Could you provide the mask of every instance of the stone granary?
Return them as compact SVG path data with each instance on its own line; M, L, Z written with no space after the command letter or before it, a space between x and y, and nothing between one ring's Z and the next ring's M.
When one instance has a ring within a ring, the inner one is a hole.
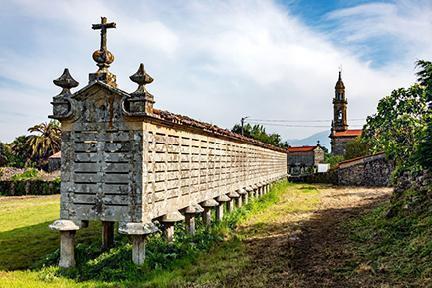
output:
M346 148L346 144L354 140L362 134L362 129L348 129L347 112L347 105L348 103L345 94L345 86L342 80L341 75L341 71L339 71L339 75L338 80L335 86L335 96L333 99L333 106L334 118L332 122L331 133L329 137L331 138L331 153L334 155L344 155Z
M174 222L184 221L190 234L195 232L195 215L202 215L205 224L211 222L211 210L216 209L217 220L222 217L225 203L228 211L248 200L248 196L259 196L266 192L272 182L287 176L287 155L286 150L258 142L215 126L154 108L154 96L148 92L145 86L153 81L141 64L137 72L129 78L139 86L132 94L117 88L116 77L108 69L115 57L107 50L106 33L108 28L115 28L115 23L108 23L103 17L101 24L93 25L93 29L101 29L101 48L92 54L99 69L89 75L89 84L73 93L69 90L78 86L67 70L53 83L62 88L61 93L53 98L53 117L61 122L62 135L61 192L61 205L60 220L55 221L50 228L61 232L60 267L71 267L75 266L74 253L74 231L87 226L90 220L102 221L103 248L108 249L113 245L114 223L119 222L119 233L130 235L133 244L132 257L135 264L142 264L144 260L145 236L158 230L155 220L162 224L164 234L167 240L173 241Z
M289 173L292 175L304 174L304 173L309 171L311 172L315 172L318 165L319 164L324 162L324 151L319 144L312 146L292 146L288 147L288 163Z

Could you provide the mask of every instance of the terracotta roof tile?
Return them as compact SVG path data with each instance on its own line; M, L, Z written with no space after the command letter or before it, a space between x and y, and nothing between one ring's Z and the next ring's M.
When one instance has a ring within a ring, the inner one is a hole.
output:
M351 129L349 130L341 131L337 131L334 133L334 137L354 137L361 136L362 132L362 129Z
M288 151L291 152L307 152L312 151L318 146L314 145L316 146L292 146L288 148Z

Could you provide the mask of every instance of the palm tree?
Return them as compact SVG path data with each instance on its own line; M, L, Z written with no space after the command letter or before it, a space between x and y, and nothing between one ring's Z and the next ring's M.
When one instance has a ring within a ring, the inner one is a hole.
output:
M29 132L34 133L38 133L38 135L30 135L28 138L28 144L31 149L31 158L40 166L45 165L48 157L60 150L61 142L61 133L60 126L58 121L51 121L48 123L45 122L34 126L28 129Z

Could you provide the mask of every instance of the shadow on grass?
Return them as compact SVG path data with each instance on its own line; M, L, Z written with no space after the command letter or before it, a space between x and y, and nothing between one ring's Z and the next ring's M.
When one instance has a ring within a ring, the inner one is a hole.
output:
M0 232L0 270L4 270L8 271L12 270L27 269L32 267L39 261L48 254L52 253L58 249L60 236L58 232L52 231L47 226L53 223L51 221L38 224L15 229L3 232ZM87 243L100 238L99 232L100 224L94 223L87 228L79 230L77 234L77 241Z
M258 223L247 228L260 231L260 237L246 239L246 252L250 259L250 264L235 277L222 281L221 285L225 287L342 287L376 287L380 284L392 284L391 279L386 279L384 275L369 274L365 277L356 278L354 271L358 268L362 261L353 249L353 242L350 238L349 231L346 227L353 220L381 204L388 199L388 196L375 197L370 203L353 207L346 207L317 210L309 220L293 223L282 223L278 224Z

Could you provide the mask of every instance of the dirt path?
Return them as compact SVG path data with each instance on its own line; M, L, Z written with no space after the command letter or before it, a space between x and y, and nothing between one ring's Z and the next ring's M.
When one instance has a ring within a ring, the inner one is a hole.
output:
M318 190L316 194L304 199L305 203L309 203L314 200L318 201L312 209L301 209L301 200L297 211L284 210L284 202L289 201L292 195L286 195L282 201L271 208L274 216L262 221L257 221L253 219L240 230L246 237L246 249L252 260L241 276L224 284L229 287L371 287L357 279L352 279L344 276L341 270L352 258L351 251L347 247L349 240L346 230L340 226L344 223L388 199L392 189L384 188L362 188L356 187L340 188L317 186Z

